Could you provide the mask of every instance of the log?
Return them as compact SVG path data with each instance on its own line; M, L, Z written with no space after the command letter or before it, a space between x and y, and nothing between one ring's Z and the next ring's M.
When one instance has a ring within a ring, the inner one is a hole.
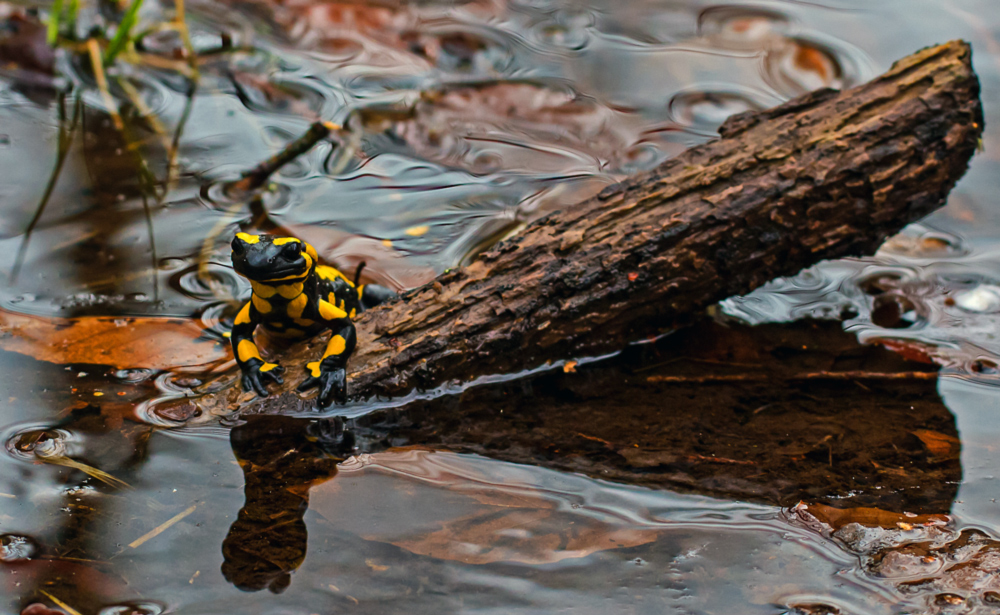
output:
M922 50L895 63L886 74L853 89L816 91L769 110L733 116L720 127L720 138L688 151L653 170L610 186L589 200L534 221L524 231L486 251L468 266L448 273L357 319L359 345L349 364L349 394L356 399L387 396L542 366L549 362L618 351L631 342L655 336L691 321L709 306L725 298L746 293L776 277L790 275L821 260L872 253L887 237L942 205L976 150L984 127L979 83L971 65L971 49L966 42L955 41ZM300 366L321 353L322 337L288 350L278 357L293 375L265 401L231 387L203 396L196 405L213 413L239 408L244 412L309 411L315 403L293 392Z

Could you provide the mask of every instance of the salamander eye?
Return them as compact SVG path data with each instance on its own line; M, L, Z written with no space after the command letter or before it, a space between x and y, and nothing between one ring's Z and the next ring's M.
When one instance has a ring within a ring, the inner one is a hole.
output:
M243 241L235 236L231 244L232 251L234 255L243 255L245 252L245 245Z
M291 242L286 244L282 247L281 254L282 257L288 260L295 260L299 258L301 250L299 242Z

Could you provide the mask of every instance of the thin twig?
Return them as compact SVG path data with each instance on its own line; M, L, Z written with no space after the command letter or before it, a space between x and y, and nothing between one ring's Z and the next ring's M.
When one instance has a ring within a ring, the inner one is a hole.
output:
M154 302L159 302L158 283L159 279L157 274L158 268L158 261L152 217L152 213L149 204L147 195L143 191L142 199L144 214L149 238L151 259L150 269L150 273L153 285L153 298Z
M60 608L66 611L68 615L81 615L80 612L50 593L40 589L38 591L44 595L55 604Z
M15 282L24 261L31 236L42 216L50 199L60 175L70 148L77 124L81 115L82 101L78 96L75 100L74 112L69 128L65 127L65 98L60 96L60 131L58 139L58 149L56 163L35 213L25 230L23 239L20 245L11 274L11 283Z
M186 77L193 78L189 64L186 62L174 60L150 53L143 53L131 51L127 53L127 57L135 64L141 64L150 67L174 71Z
M142 99L138 91L128 80L122 77L115 78L117 84L125 93L129 100L135 107L141 117L149 123L155 133L163 139L163 147L165 151L169 150L169 146L170 142L167 138L167 131L156 115L145 103Z
M57 465L80 471L87 475L112 487L121 490L127 491L133 489L130 485L124 481L100 469L62 455L56 455L48 456L41 454L35 455L39 460L50 464Z
M118 131L124 130L124 123L118 111L117 106L110 92L101 56L100 48L96 38L90 38L87 42L87 48L89 53L94 76L106 107L109 114Z
M168 151L167 160L167 173L162 191L164 196L172 189L172 185L175 178L180 139L187 122L190 116L193 105L194 98L198 84L197 80L193 80L188 91L185 105L177 125Z
M243 174L239 180L232 182L225 187L226 194L233 195L246 194L260 187L276 172L282 167L310 150L316 144L341 127L333 122L314 122L303 135L288 145L284 149Z
M187 53L187 58L191 73L190 77L196 84L199 78L198 58L190 38L189 29L186 20L185 0L175 0L175 15L174 24L181 37L182 43Z
M172 526L191 514L197 509L196 503L170 519L141 537L130 543L128 546L133 549L137 548L146 542L157 536Z
M134 155L138 168L138 177L140 185L144 216L150 243L151 265L150 273L152 280L154 302L159 300L157 269L158 260L149 198L150 194L157 199L157 203L161 205L167 194L157 194L157 181L146 159L140 150L140 141L134 138L128 127L120 117L119 131L126 145L126 149ZM157 134L166 139L166 132L153 115L152 111L147 109L136 91L127 81L119 79L118 82L129 97L140 113L147 114ZM106 87L102 90L110 98L110 93ZM91 49L91 57L94 58L94 51Z

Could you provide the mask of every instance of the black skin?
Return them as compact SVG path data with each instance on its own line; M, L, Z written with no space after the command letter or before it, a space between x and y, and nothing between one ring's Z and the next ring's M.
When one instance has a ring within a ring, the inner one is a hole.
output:
M268 396L267 384L282 384L283 367L262 360L253 336L257 326L262 326L270 335L298 340L310 338L327 329L333 333L323 357L307 365L308 378L298 387L300 391L319 388L318 405L325 408L335 401L343 403L347 400L346 377L347 362L357 343L356 332L352 318L361 312L396 296L390 289L376 285L357 286L335 269L319 264L315 250L310 245L296 239L240 233L232 241L232 260L235 271L252 282L254 289L251 299L241 310L236 318L230 338L241 372L244 391L252 390L262 397Z

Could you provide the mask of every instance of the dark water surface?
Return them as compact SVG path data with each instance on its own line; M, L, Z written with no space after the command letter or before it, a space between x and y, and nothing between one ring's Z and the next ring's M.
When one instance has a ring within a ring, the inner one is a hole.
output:
M0 613L17 615L36 602L73 614L552 613L985 613L1000 610L1000 170L1000 10L994 0L776 1L771 2L480 0L463 3L260 2L189 1L186 12L200 76L193 91L177 33L152 30L138 52L108 72L117 118L79 56L0 51L0 402ZM236 230L288 232L308 240L344 271L366 261L365 278L402 289L421 284L540 214L571 203L708 139L729 114L773 105L818 86L845 87L865 81L921 47L955 38L972 41L987 114L985 145L944 209L887 243L876 257L827 263L722 305L697 326L598 363L475 387L460 394L411 401L393 409L352 408L347 422L335 418L162 416L151 401L189 394L214 373L232 368L221 336L248 287L228 267L228 240ZM250 204L221 188L319 120L339 121L345 128L275 175L267 192ZM173 9L147 0L140 28L171 17ZM28 5L0 3L6 37ZM97 5L82 2L78 33L102 20Z

